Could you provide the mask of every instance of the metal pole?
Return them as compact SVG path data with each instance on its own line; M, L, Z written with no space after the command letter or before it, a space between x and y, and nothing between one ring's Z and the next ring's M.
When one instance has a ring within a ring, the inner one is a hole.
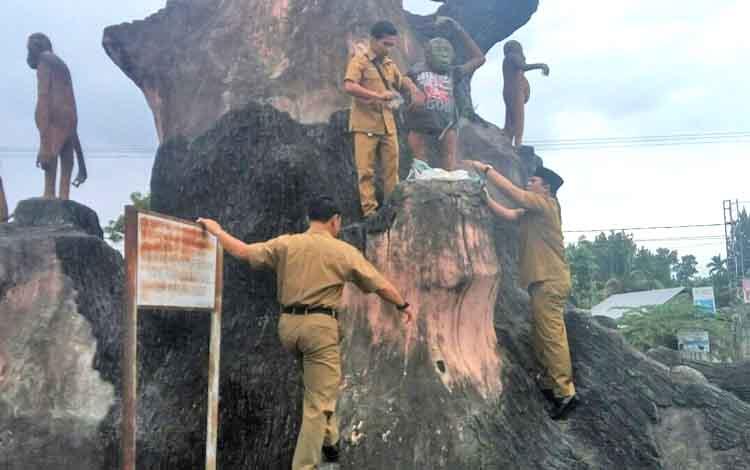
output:
M138 213L134 206L127 206L125 212L125 250L126 272L126 290L125 309L123 313L122 360L122 378L123 396L121 430L121 469L126 470L135 470L136 460L136 416L137 384L137 263L138 237Z
M211 328L209 362L209 384L207 422L206 463L206 470L216 470L218 433L219 409L220 356L222 305L223 277L223 249L217 242L215 306L211 316Z

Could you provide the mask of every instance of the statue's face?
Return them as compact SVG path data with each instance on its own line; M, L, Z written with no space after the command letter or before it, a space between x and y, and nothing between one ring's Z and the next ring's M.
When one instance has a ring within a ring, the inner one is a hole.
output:
M521 45L518 41L512 40L505 43L504 48L504 55L513 54L523 54L523 50Z
M443 38L435 38L428 42L428 46L426 52L426 61L431 70L440 73L446 73L455 60L455 52L453 47L449 41Z
M27 44L28 55L27 58L27 63L32 69L36 69L39 63L41 54L48 51L52 51L52 46L51 42L47 36L41 33L34 33L29 38Z
M38 65L40 52L33 40L29 40L27 46L28 53L27 58L27 63L31 69L36 69Z

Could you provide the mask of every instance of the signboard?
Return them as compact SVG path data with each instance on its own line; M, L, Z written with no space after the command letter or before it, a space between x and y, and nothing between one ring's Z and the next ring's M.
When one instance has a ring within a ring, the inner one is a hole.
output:
M688 351L710 353L710 349L709 332L702 330L697 330L695 331L681 331L677 333L678 343L678 349L682 351Z
M743 278L742 283L743 295L744 303L749 304L750 304L750 279L746 278Z
M716 306L713 287L698 287L692 289L693 297L693 304L706 313L713 315L716 313Z
M142 212L138 212L137 262L137 306L144 307L202 309L213 310L215 301L217 240L213 235L208 234L199 226Z
M215 470L217 453L220 349L223 252L215 237L207 233L196 223L151 212L138 210L132 206L126 206L125 218L126 302L124 316L122 361L123 365L123 395L121 465L122 470L135 470L136 452L137 362L137 333L139 309L163 310L189 310L202 311L211 315L210 349L209 353L206 470Z

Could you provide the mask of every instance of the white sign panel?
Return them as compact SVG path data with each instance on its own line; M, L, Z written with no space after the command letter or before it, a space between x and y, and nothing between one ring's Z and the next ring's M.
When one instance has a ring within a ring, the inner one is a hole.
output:
M743 294L744 303L749 304L750 304L750 279L746 278L743 278L742 282Z
M203 231L201 227L195 225L144 213L138 213L137 280L137 306L183 308L213 309L215 304L217 241L215 237Z
M698 352L703 352L707 353L710 352L710 346L709 333L706 331L682 331L677 333L678 341L678 346L679 350Z
M716 312L716 307L713 287L700 287L692 289L693 295L693 304L706 313L715 314Z

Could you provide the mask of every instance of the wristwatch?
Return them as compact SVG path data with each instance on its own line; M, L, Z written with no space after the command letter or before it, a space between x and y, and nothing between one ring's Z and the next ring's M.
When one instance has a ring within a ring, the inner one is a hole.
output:
M483 168L483 172L486 176L488 173L492 168L492 166L490 165L486 165L484 169Z
M406 310L410 305L408 302L403 303L405 304L398 306L397 304L396 308L397 310L402 311Z

